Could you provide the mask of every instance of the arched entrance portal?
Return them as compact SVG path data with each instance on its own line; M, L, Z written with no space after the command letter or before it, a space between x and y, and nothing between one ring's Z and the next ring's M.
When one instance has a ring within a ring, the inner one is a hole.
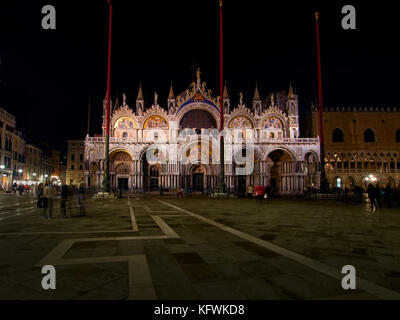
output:
M124 151L116 151L110 154L110 160L111 182L111 187L119 189L128 190L131 183L131 176L130 176L133 160L129 153Z
M353 190L355 186L355 181L353 177L349 176L346 180L345 185L345 189L349 190Z
M192 187L194 192L202 192L203 194L205 182L205 176L206 172L205 168L201 165L194 165L192 169Z
M150 191L158 191L159 189L159 179L160 171L159 164L149 165L149 187Z
M308 189L318 188L319 184L319 180L318 169L319 164L317 155L311 152L306 154L305 158L304 171L305 176L304 187Z
M394 188L396 187L395 182L395 181L392 177L388 177L386 181L385 186L388 186L393 189Z
M295 162L289 153L281 149L277 149L269 153L268 157L267 162L270 162L268 166L270 168L270 185L273 191L273 192L286 193L290 193L294 190L298 191L298 187L294 179L295 173L299 171L297 167L299 162Z
M243 196L247 193L247 189L250 185L255 186L253 185L264 184L259 178L260 170L260 158L258 153L255 149L243 147L243 148L238 150L234 155L233 160L233 181L229 180L229 187L235 189L238 196Z
M143 191L158 191L160 188L160 179L161 165L156 159L161 156L157 148L152 148L144 151L141 158L142 160L143 184Z

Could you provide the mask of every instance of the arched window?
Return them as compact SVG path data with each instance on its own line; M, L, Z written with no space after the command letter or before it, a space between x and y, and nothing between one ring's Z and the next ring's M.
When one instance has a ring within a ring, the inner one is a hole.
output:
M369 143L376 142L376 139L374 131L372 129L368 128L368 129L364 131L364 142Z
M396 132L395 137L396 135L396 143L400 143L400 130L399 128Z
M128 137L128 133L127 132L123 132L122 137L123 138L127 138Z
M338 128L337 128L333 131L332 136L332 141L333 143L344 142L344 135L342 130Z

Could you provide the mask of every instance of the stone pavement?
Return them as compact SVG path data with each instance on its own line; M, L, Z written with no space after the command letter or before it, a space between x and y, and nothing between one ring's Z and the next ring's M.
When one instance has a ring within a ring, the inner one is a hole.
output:
M332 202L273 199L265 201L261 207L254 201L246 199L213 199L199 198L180 199L163 197L86 201L86 217L56 218L52 220L39 219L40 213L30 196L0 195L0 299L365 299L396 298L400 297L400 268L399 259L400 233L400 209L381 209L379 214L372 213L364 206ZM45 264L55 265L57 272L57 289L48 291L41 289L41 267ZM340 270L345 265L353 265L357 271L358 290L342 290Z

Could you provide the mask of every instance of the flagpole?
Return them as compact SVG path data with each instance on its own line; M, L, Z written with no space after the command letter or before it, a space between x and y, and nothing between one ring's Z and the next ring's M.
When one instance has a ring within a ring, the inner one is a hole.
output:
M108 58L107 81L106 105L106 123L105 146L105 152L104 175L104 188L106 192L110 191L109 167L109 152L110 116L110 96L111 74L111 54L112 32L112 5L111 0L108 0L109 10L109 28L108 51Z
M322 84L321 61L320 48L319 25L319 12L315 12L316 26L316 32L317 52L317 56L318 78L318 101L319 123L319 127L320 149L320 167L321 165L320 190L323 191L327 191L327 186L325 172L325 165L324 144L323 121L323 113L322 90Z
M219 184L218 188L220 193L225 193L226 189L225 181L224 154L224 139L223 132L224 126L223 121L224 123L223 110L223 25L222 21L223 15L223 5L222 0L219 0L220 14L220 171Z
M87 134L89 137L90 133L90 101L91 103L90 99L90 95L89 94L88 109L88 117L87 130Z

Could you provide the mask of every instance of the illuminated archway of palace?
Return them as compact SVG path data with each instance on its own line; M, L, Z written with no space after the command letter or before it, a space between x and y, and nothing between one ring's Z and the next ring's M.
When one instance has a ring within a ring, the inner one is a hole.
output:
M142 90L140 86L134 109L128 105L124 93L121 106L116 99L113 105L110 127L110 179L111 187L129 190L153 191L161 188L170 190L189 189L200 192L210 192L217 187L219 174L219 140L217 128L220 121L219 105L220 97L213 97L205 82L201 81L199 69L196 78L185 91L175 97L172 86L164 108L159 105L157 93L154 97L154 103L146 110ZM300 194L307 187L319 187L319 140L299 137L298 97L290 86L288 92L284 91L270 94L262 101L256 86L251 107L247 107L243 101L243 95L239 93L239 103L232 109L226 85L223 96L225 139L225 179L227 187L230 191L243 192L251 185L269 185L281 194ZM85 158L86 162L85 179L89 187L102 187L104 176L105 116L105 100L103 106L103 135L85 138ZM244 173L240 169L251 162L250 171Z

